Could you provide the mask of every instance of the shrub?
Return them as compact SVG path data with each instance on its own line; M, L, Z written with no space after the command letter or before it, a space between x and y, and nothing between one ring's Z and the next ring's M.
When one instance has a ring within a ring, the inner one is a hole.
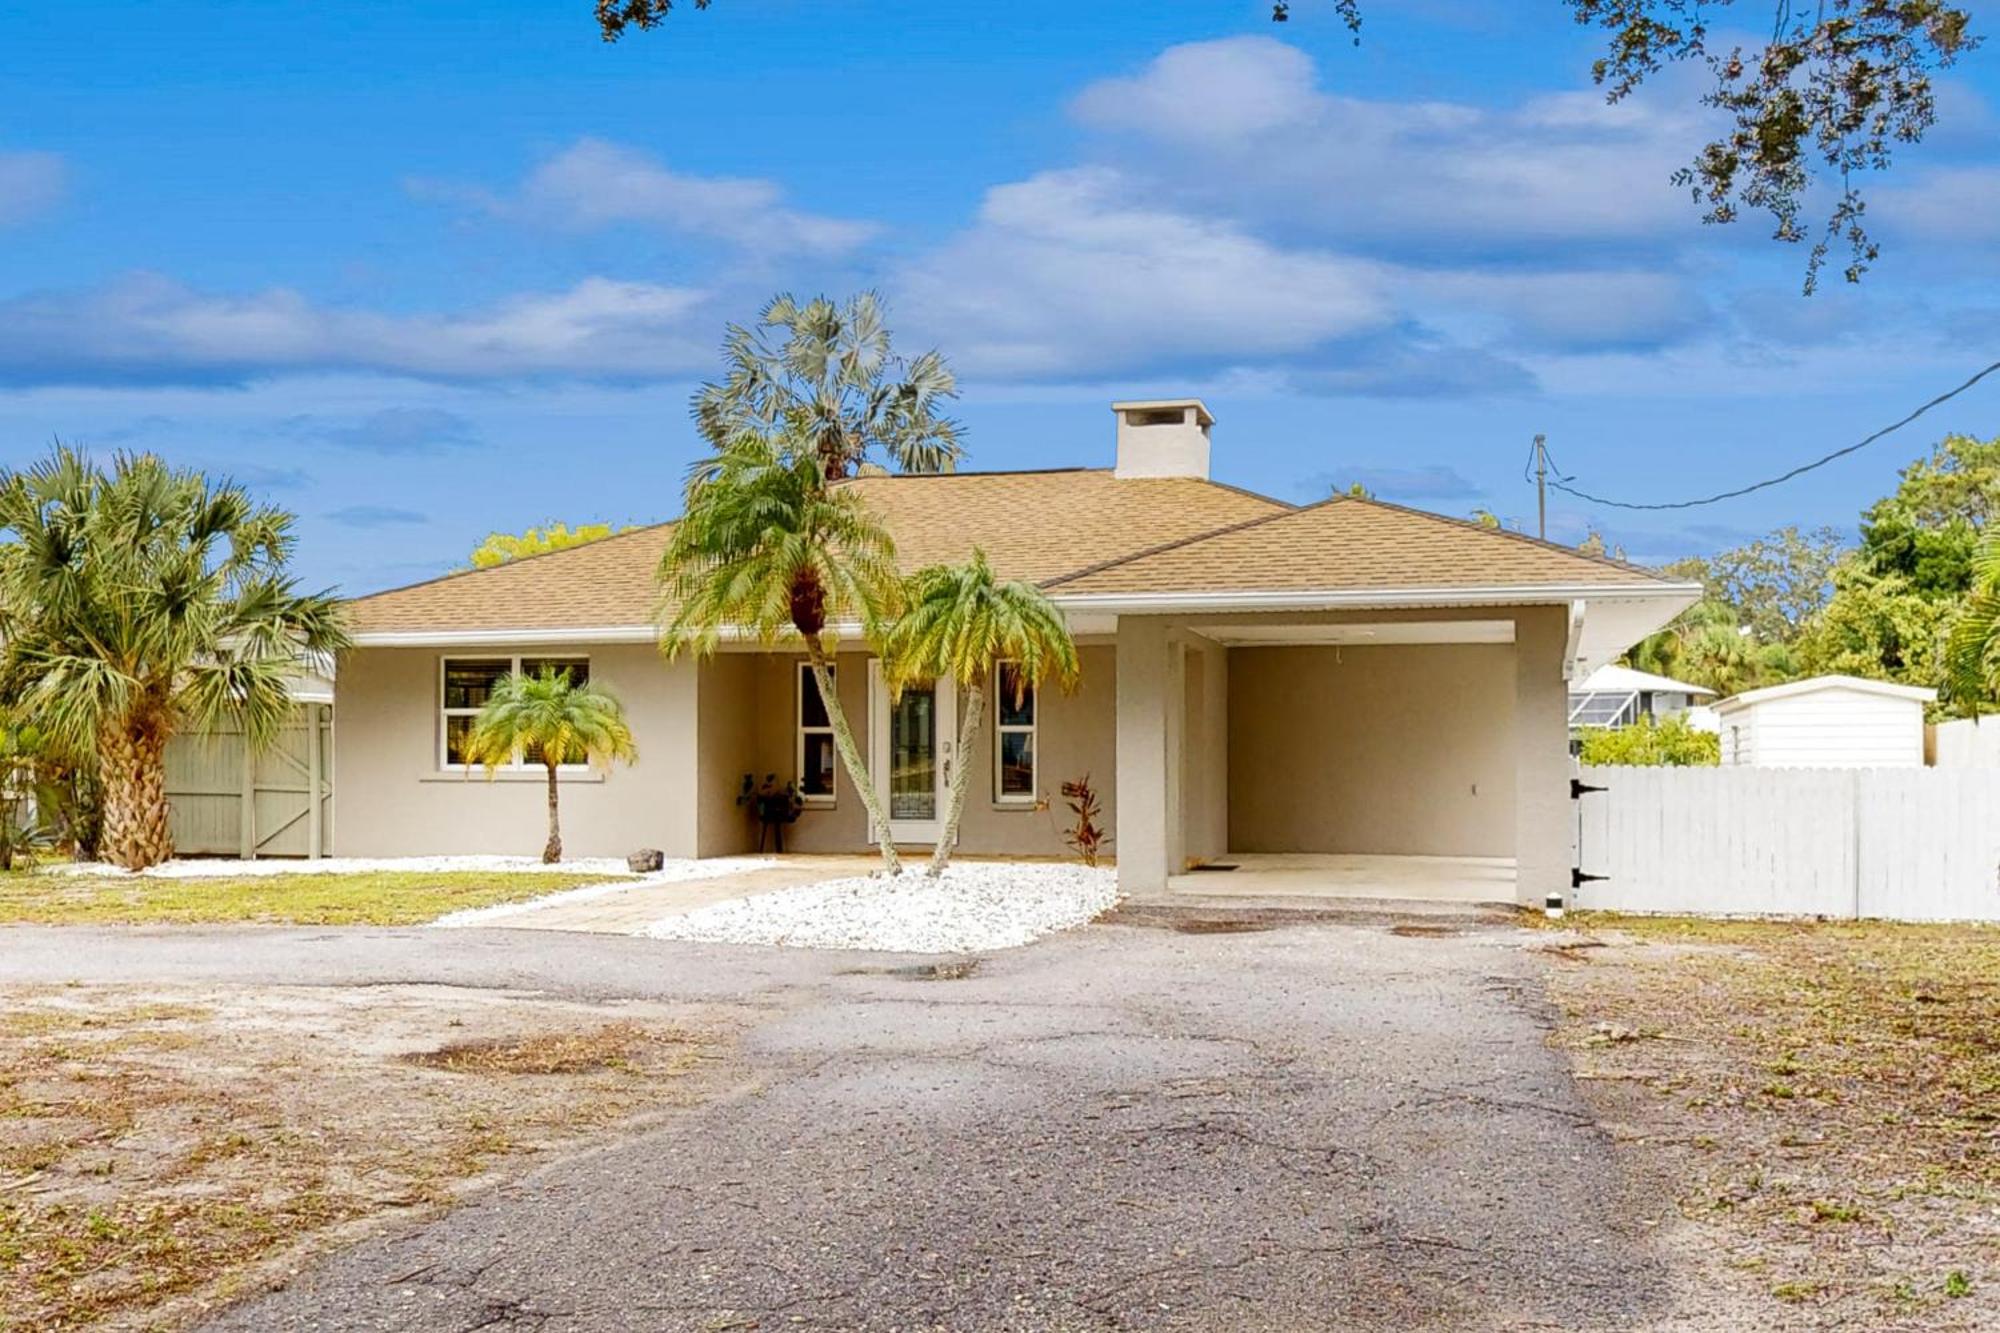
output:
M1661 721L1649 717L1622 728L1586 728L1581 737L1580 759L1583 764L1594 766L1715 766L1720 762L1720 736L1693 727L1684 714Z

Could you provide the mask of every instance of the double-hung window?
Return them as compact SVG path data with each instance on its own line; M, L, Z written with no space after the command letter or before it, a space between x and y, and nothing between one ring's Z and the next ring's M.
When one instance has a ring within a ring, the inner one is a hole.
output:
M441 662L441 724L439 730L439 758L442 769L466 766L465 743L476 719L498 685L511 673L534 675L546 668L569 673L572 684L581 685L589 682L588 658L499 656L444 657ZM541 767L541 754L531 747L517 751L505 768ZM584 767L567 763L564 767Z
M830 715L825 701L822 697L810 662L799 662L797 668L796 713L798 791L804 802L812 806L832 806L835 800L836 753ZM836 668L828 666L828 675L837 683Z
M1038 703L1036 687L1021 677L1017 663L1001 662L995 672L995 802L1002 804L1034 804L1038 798L1036 747Z

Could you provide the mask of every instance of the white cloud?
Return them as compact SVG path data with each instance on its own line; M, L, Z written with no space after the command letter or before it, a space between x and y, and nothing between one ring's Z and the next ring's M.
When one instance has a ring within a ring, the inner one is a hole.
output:
M641 151L588 137L539 164L511 195L433 182L412 182L418 194L465 200L494 215L566 230L592 231L618 225L635 224L716 239L742 249L764 253L840 254L861 245L877 232L875 224L800 212L785 206L780 185L760 178L707 177L677 173Z
M1107 168L1050 172L989 190L974 227L901 271L893 284L899 310L950 349L955 361L973 373L1005 376L1078 375L1123 371L1177 359L1226 364L1303 352L1331 339L1382 327L1393 317L1380 272L1366 262L1310 251L1277 249L1228 223L1161 209L1143 186Z
M1500 110L1437 101L1377 102L1323 92L1310 56L1270 37L1247 37L1170 47L1135 76L1097 82L1072 101L1072 113L1084 125L1113 137L1119 160L1180 197L1305 235L1348 239L1404 253L1425 245L1513 247L1579 242L1631 245L1689 232L1698 224L1686 195L1668 179L1701 140L1701 125L1676 73L1660 75L1658 91L1609 106L1597 92L1553 93Z
M63 197L67 188L67 170L62 157L46 152L19 151L15 152L0 152L0 226L28 221L52 209Z
M706 298L704 291L591 277L557 293L516 295L483 310L448 314L409 314L319 305L293 290L275 288L244 296L201 293L161 276L140 274L91 291L30 294L0 302L0 383L214 383L309 371L370 371L439 379L491 379L546 375L617 379L675 373L712 364L715 318L695 313Z
M1692 285L1674 273L1634 269L1535 272L1467 269L1463 270L1407 270L1401 287L1412 308L1445 328L1465 324L1469 333L1488 321L1508 345L1567 351L1601 351L1655 347L1689 338L1711 323L1711 310Z

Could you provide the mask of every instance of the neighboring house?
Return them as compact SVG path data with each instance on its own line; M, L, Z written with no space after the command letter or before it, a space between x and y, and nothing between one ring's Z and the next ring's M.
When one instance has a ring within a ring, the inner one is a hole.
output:
M1714 705L1721 727L1721 763L1725 766L1794 767L1918 767L1924 765L1924 710L1936 697L1936 690L1833 674L1745 692Z
M1291 853L1409 858L1474 858L1504 868L1505 895L1535 901L1570 884L1566 682L1608 661L1697 599L1699 587L1516 534L1346 496L1300 507L1209 480L1210 414L1198 400L1118 404L1115 468L856 478L847 482L888 525L906 569L986 551L1000 576L1036 581L1064 608L1081 647L1082 684L1000 707L969 755L957 755L951 692L911 687L892 703L858 635L847 635L837 666L840 697L886 793L896 837L919 845L935 837L952 764L978 765L960 845L968 854L1063 855L1061 783L1089 775L1111 816L1120 881L1127 891L1157 889L1193 864L1239 854ZM799 653L732 641L709 660L664 662L656 648L656 571L670 528L661 524L580 547L365 597L352 604L358 647L341 665L336 773L344 855L535 851L542 838L542 775L525 769L467 772L458 745L494 682L507 671L554 661L611 688L626 705L641 755L631 769L566 774L564 841L576 854L615 854L650 845L680 857L747 852L757 833L735 801L744 773L799 779L809 807L786 841L796 851L866 850L864 811L834 759L823 709Z
M1661 720L1691 711L1698 699L1715 697L1715 690L1611 663L1594 669L1580 684L1572 685L1568 698L1570 724L1573 730L1588 726L1619 727L1630 725L1647 716Z

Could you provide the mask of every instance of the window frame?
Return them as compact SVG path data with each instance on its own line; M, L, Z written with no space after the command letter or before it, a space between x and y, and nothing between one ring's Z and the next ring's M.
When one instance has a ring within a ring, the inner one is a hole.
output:
M1026 686L1030 720L1025 724L1003 722L1003 669L1019 666L1010 659L995 664L993 675L992 798L994 805L1012 808L1032 808L1040 803L1039 763L1039 687L1031 682ZM1029 737L1029 790L1024 793L1007 793L1004 789L1004 754L1003 737L1008 733L1025 734Z
M509 674L519 674L523 661L561 661L582 663L588 674L593 661L588 653L454 653L440 655L438 659L436 705L436 770L441 773L466 773L485 766L473 763L451 763L448 752L449 717L477 717L480 708L449 707L445 704L448 665L453 662L495 662L507 664ZM510 762L496 766L496 772L546 772L546 766L539 762L531 764L524 761L521 749L517 747ZM591 771L591 765L587 763L561 763L556 768L559 775Z
M841 767L838 761L832 718L831 705L827 705L827 722L808 726L804 716L804 701L808 681L817 692L817 684L809 658L795 662L794 717L794 752L797 788L802 804L809 809L828 809L837 807ZM805 790L806 764L806 742L809 735L824 735L836 751L832 790L823 794L808 794ZM839 687L837 664L829 663L827 669L837 694Z

